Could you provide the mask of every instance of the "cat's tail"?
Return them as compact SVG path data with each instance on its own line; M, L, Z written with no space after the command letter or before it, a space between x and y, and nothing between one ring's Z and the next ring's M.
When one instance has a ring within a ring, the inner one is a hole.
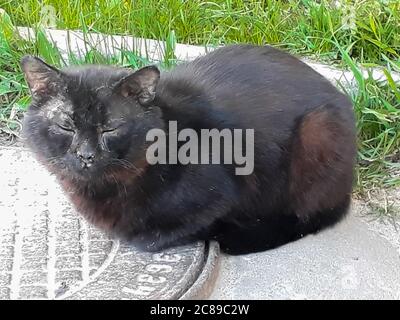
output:
M293 212L287 213L279 211L271 213L254 221L250 220L246 221L241 224L225 222L218 225L218 231L213 239L218 241L223 252L233 255L245 254L273 249L304 237L309 234L316 233L327 227L332 226L347 214L351 197L347 196L342 202L335 207L315 212L306 220L300 218ZM210 240L206 236L203 240Z

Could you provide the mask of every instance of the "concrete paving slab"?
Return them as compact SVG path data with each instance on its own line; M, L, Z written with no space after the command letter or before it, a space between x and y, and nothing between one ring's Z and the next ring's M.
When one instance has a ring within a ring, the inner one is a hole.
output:
M222 256L219 276L210 299L400 299L400 233L400 222L396 222L383 224L376 220L370 222L371 216L364 216L365 209L361 203L356 201L348 218L335 227L313 236L308 236L302 239L279 248L261 253L241 256Z
M212 284L210 280L214 281L218 254L218 245L214 243L209 245L201 242L168 250L158 253L142 253L126 243L111 239L106 235L88 224L75 212L52 176L34 160L28 151L20 148L3 148L0 151L1 176L0 181L0 299L154 299L205 298L211 291Z

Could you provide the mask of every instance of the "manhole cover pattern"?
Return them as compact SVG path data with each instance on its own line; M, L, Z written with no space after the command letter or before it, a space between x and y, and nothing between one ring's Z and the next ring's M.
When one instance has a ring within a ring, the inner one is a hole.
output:
M0 161L2 168L0 183L0 299L175 299L180 297L193 283L201 271L205 257L205 247L203 243L171 249L160 253L142 253L128 244L110 239L104 234L88 224L75 212L53 178L25 150L8 148L0 150Z

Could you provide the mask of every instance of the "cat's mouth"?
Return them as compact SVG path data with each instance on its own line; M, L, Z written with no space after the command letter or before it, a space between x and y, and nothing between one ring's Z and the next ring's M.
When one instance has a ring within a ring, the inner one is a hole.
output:
M93 163L81 163L76 162L72 163L69 163L69 165L64 165L60 168L63 171L55 170L58 175L60 174L66 177L72 177L76 180L85 181L91 181L101 179L104 174L104 169L99 164Z
M90 170L91 166L92 168L92 163L88 162L90 163L82 162L81 165L82 170Z

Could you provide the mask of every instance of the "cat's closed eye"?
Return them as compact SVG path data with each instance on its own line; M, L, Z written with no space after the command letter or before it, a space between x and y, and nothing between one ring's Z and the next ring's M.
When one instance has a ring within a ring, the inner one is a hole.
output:
M57 129L58 129L65 132L70 133L75 133L75 132L74 128L71 128L73 127L67 124L61 123L56 123L56 125Z
M97 130L102 135L106 135L110 134L110 135L118 133L123 125L123 123L113 121L105 124L100 125Z
M102 134L108 133L112 133L116 131L117 131L118 128L116 127L114 128L101 128L100 130Z

